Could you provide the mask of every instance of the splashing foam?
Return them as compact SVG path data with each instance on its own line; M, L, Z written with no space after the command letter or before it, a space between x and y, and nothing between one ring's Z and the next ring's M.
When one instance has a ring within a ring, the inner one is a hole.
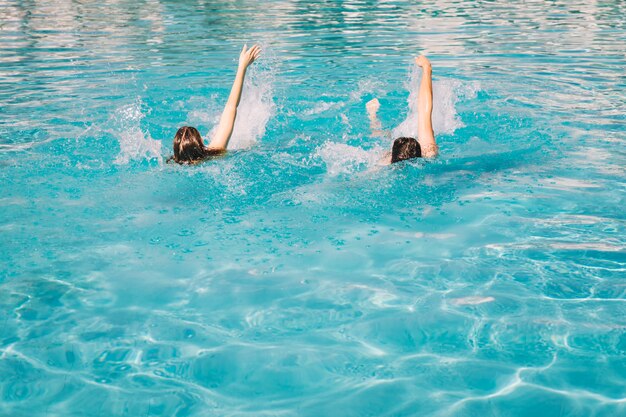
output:
M456 80L440 80L433 83L433 112L432 116L433 128L435 134L453 134L456 129L464 126L457 113L455 107L460 98L474 98L478 89L478 85L474 83L470 84L464 84ZM406 119L398 126L393 131L393 137L399 137L405 136L412 137L417 137L418 129L418 121L417 101L419 90L419 85L421 78L421 69L415 65L412 68L407 84L410 93L408 99L409 111Z
M237 112L237 116L232 136L229 145L229 149L245 149L249 148L255 144L259 138L265 134L266 126L273 113L275 106L273 100L274 86L274 72L270 69L269 65L262 65L256 64L249 69L249 73L245 81L241 99ZM217 122L209 134L208 138L211 138L217 129Z
M376 148L368 150L340 143L326 142L317 150L316 155L326 162L328 173L334 175L353 172L364 167L369 167L375 165L380 159L383 152L382 148Z
M144 116L142 109L142 102L138 100L131 104L120 108L115 113L113 123L114 129L111 133L118 139L120 147L120 152L114 161L115 164L127 164L132 160L147 160L156 159L161 160L161 142L153 139L147 131L141 131L140 124Z
M305 111L302 114L306 116L315 115L331 110L337 110L341 108L346 103L340 102L322 102L317 104L312 108Z
M358 81L358 86L357 90L350 93L350 99L353 101L359 101L364 96L368 94L372 94L376 95L380 94L383 85L381 81L373 79L366 79Z
M213 94L208 97L208 99L202 96L192 96L185 102L180 101L181 108L188 107L194 108L188 113L186 125L194 126L210 124L215 125L219 122L224 103L221 103L217 94Z

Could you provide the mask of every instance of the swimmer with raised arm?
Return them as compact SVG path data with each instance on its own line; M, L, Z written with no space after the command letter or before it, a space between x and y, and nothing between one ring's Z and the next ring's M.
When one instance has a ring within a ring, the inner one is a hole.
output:
M432 124L433 94L432 91L432 70L430 62L424 55L415 58L416 64L422 68L422 77L420 82L418 98L418 138L404 137L398 138L394 140L391 152L388 152L380 163L386 165L404 160L421 157L430 158L437 156L438 152L438 147L434 135ZM379 101L375 98L366 104L372 132L373 136L382 136L381 124L377 116L377 112L380 107Z
M245 77L248 66L252 64L259 55L261 51L259 46L255 45L248 49L245 44L240 54L238 67L235 79L227 102L221 116L220 121L215 133L208 146L205 146L201 136L196 128L188 126L181 127L177 132L174 139L173 144L174 155L168 161L172 160L177 163L182 164L196 164L215 156L221 155L225 153L232 134L243 87Z

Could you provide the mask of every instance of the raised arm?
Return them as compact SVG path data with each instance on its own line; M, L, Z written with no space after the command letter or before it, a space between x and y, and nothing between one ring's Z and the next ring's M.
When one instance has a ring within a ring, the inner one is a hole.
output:
M418 98L418 139L423 157L435 157L438 153L438 147L436 143L432 126L433 93L432 90L432 70L430 62L425 56L421 55L415 59L416 64L422 68L422 77L420 82Z
M375 98L366 103L366 108L370 122L370 128L373 136L379 136L375 133L380 131L382 126L381 122L378 118L377 113L380 107L379 99Z
M208 149L221 150L226 150L228 144L232 134L237 112L237 108L239 104L243 87L243 83L245 78L247 67L252 64L259 55L261 51L259 46L255 45L249 49L244 45L239 58L239 62L236 76L227 102L223 112L217 129L215 134L208 145Z

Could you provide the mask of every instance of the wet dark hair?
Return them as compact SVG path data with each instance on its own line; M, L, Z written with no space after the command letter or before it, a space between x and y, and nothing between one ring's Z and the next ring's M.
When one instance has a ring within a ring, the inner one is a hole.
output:
M421 148L418 141L414 138L408 137L401 137L394 140L392 148L391 163L395 163L401 161L414 158L421 157Z
M215 150L209 149L204 145L202 138L199 132L196 128L189 126L182 126L177 132L174 138L173 145L174 155L168 161L173 161L180 164L195 164L201 162L211 156L222 154L224 152Z

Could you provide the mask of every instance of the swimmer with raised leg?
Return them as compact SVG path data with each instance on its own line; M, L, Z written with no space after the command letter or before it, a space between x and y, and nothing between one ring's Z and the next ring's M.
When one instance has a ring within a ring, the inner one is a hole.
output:
M433 94L432 91L432 70L430 62L424 55L415 58L416 64L422 68L422 77L420 82L418 98L418 138L404 137L395 139L393 143L392 150L382 159L380 163L386 165L404 160L421 157L430 158L437 156L438 152L438 147L434 135L432 124ZM375 98L366 104L366 107L370 121L370 125L373 136L384 136L381 128L381 124L377 116L377 112L380 107L379 100Z
M245 44L240 54L237 72L228 100L221 116L220 121L215 133L208 146L205 146L201 136L196 128L188 126L183 126L177 131L173 143L174 155L167 161L173 161L180 164L197 164L213 156L221 155L225 153L232 134L242 91L247 68L257 59L261 51L260 47L256 45L248 49Z

